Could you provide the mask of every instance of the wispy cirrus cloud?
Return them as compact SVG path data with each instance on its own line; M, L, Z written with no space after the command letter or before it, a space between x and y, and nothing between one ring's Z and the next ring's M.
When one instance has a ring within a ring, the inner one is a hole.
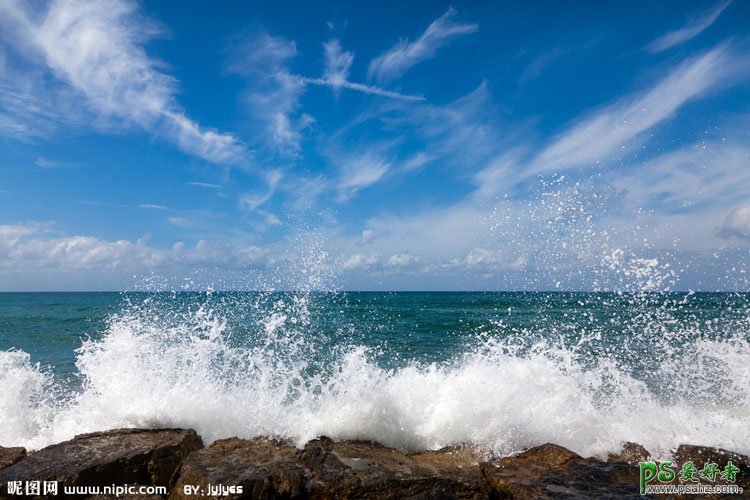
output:
M258 194L259 193L246 193L240 197L240 205L244 208L250 210L256 210L270 200L276 191L284 175L282 171L278 170L271 170L264 173L265 180L268 186L266 192Z
M687 145L630 166L626 169L608 173L604 178L610 184L627 193L627 202L634 206L646 207L655 212L665 213L692 212L708 209L724 211L750 198L750 147L730 142L703 141Z
M452 21L457 12L454 8L450 8L440 17L431 23L418 39L413 42L403 39L389 50L371 61L368 71L368 76L380 82L386 82L398 78L415 65L425 60L433 58L439 48L446 45L454 38L472 33L478 30L478 25L470 23L459 23Z
M204 188L217 190L222 188L222 186L218 184L209 183L203 182L188 182L187 185Z
M203 127L187 116L176 100L177 81L165 72L164 64L148 56L143 46L161 31L156 24L139 13L135 3L125 0L100 0L88 2L69 0L54 0L42 12L34 9L38 4L5 0L0 3L0 24L4 32L3 40L12 47L33 71L46 70L56 77L56 84L32 91L1 94L6 126L12 116L13 98L22 98L37 104L23 106L27 110L41 107L51 94L64 93L67 99L72 94L83 100L83 109L94 116L94 124L103 130L120 130L135 126L168 140L184 152L215 163L236 163L244 160L246 149L235 136ZM16 126L16 132L22 135L25 131ZM12 124L2 129L12 132ZM72 121L84 121L74 117Z
M324 44L325 67L322 77L307 77L294 73L290 67L298 52L295 42L283 37L260 33L240 40L230 51L230 61L227 66L227 71L246 77L249 85L245 97L250 112L259 124L259 135L272 152L288 159L300 159L305 132L316 122L314 117L301 111L301 98L308 84L329 87L337 94L343 89L407 101L421 101L424 97L400 94L377 87L349 81L349 73L355 54L343 50L338 39L332 39Z
M416 95L409 95L387 90L376 86L348 81L349 72L354 59L354 53L342 49L340 43L337 39L332 39L324 44L324 50L326 65L323 78L314 78L302 77L303 81L308 84L319 85L331 87L335 94L343 88L369 94L407 101L425 101L424 97Z
M672 117L686 103L722 85L728 84L742 66L742 59L731 52L727 46L723 45L685 62L674 69L663 79L647 91L609 105L589 115L562 133L561 137L542 150L525 169L526 175L535 175L540 173L561 172L585 166L592 166L600 161L611 160L614 154L631 148L642 133Z
M313 116L300 112L300 98L304 91L305 84L301 78L291 73L289 63L298 55L295 41L265 33L261 33L248 38L242 38L230 51L230 59L226 70L249 80L249 86L245 93L245 98L249 111L258 122L258 136L274 152L288 158L295 158L300 155L303 132L314 122Z
M371 186L381 181L391 168L391 164L379 154L373 151L368 151L361 154L354 154L345 158L339 159L340 177L337 184L337 201L344 202L355 196L361 190Z
M166 218L166 221L170 224L179 227L185 228L189 228L194 225L194 221L188 218L171 216Z
M59 160L54 160L43 157L38 157L34 163L39 167L45 169L58 169L73 168L77 166L73 163Z
M677 30L668 33L654 40L647 48L649 52L654 53L660 52L681 44L690 40L698 35L714 23L725 9L730 5L732 0L723 0L710 11L691 21L683 27Z

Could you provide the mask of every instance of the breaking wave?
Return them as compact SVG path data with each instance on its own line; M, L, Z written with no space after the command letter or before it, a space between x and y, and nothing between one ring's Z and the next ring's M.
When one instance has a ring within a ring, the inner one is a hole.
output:
M308 293L225 295L206 293L171 301L158 294L127 302L119 313L110 317L104 335L84 341L76 354L78 386L63 383L21 351L0 351L0 445L39 448L85 432L121 427L180 427L196 429L206 442L232 436L270 435L293 439L299 446L321 434L337 439L368 439L409 451L469 443L504 455L546 442L554 442L586 456L618 451L625 440L639 443L660 457L682 442L719 447L750 454L750 344L748 340L750 317L745 310L727 320L703 320L679 316L680 304L692 298L667 295L586 295L601 313L629 303L628 322L612 327L612 318L574 317L569 323L549 321L535 329L494 321L477 331L450 358L432 362L406 358L397 363L384 363L382 352L356 335L356 325L343 326L338 337L315 327L316 302L336 300L342 295ZM580 326L586 322L607 325L607 330ZM241 322L232 316L242 311Z

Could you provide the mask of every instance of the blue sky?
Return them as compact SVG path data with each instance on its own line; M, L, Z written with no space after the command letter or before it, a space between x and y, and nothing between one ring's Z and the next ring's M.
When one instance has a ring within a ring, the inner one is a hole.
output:
M96 290L156 286L198 288L491 289L746 289L750 245L750 5L746 2L519 2L340 2L131 2L122 0L29 2L0 0L0 290Z

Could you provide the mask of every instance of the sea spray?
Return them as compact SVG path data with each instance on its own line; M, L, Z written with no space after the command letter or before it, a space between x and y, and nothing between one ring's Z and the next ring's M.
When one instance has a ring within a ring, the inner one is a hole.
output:
M743 453L750 453L748 364L750 360L746 298L620 294L526 294L527 304L515 297L517 311L536 303L539 321L519 328L509 320L488 323L450 348L454 355L440 362L420 361L416 355L388 364L388 346L368 345L348 327L322 328L316 307L337 310L358 299L355 294L308 293L252 294L153 294L112 316L104 336L86 341L76 353L81 390L52 389L50 375L31 363L23 352L3 353L3 420L13 425L3 427L0 444L36 448L72 437L78 433L117 427L194 427L207 442L230 436L270 435L290 438L299 445L322 433L337 439L369 439L410 451L467 443L505 454L550 441L585 455L601 455L617 450L623 441L637 441L661 457L680 442L724 447ZM725 300L718 316L708 321L690 309L706 300ZM563 314L551 314L562 305L566 306Z

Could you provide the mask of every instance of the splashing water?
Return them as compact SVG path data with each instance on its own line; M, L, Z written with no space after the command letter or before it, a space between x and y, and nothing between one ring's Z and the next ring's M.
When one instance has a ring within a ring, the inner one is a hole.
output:
M749 406L750 321L746 296L596 294L474 294L472 299L499 305L511 302L517 311L534 307L560 311L553 317L517 320L502 307L504 319L476 323L472 334L454 337L439 361L404 355L402 346L365 338L351 323L324 327L321 319L354 306L363 319L369 311L382 310L381 295L312 293L150 294L127 301L120 312L111 316L103 336L85 341L75 356L80 388L65 387L52 374L31 363L28 354L18 351L0 352L0 410L4 424L0 429L0 444L36 448L72 437L75 433L118 427L187 427L197 429L206 441L232 436L274 435L292 439L300 445L321 433L339 439L367 438L409 451L469 443L504 454L552 441L585 455L601 455L617 450L623 441L636 441L659 455L680 443L697 443L750 453ZM695 313L712 301L719 301L715 311L733 311L709 320ZM421 300L427 305L433 298L405 298L394 295L389 301ZM414 347L420 347L421 338L413 338Z

